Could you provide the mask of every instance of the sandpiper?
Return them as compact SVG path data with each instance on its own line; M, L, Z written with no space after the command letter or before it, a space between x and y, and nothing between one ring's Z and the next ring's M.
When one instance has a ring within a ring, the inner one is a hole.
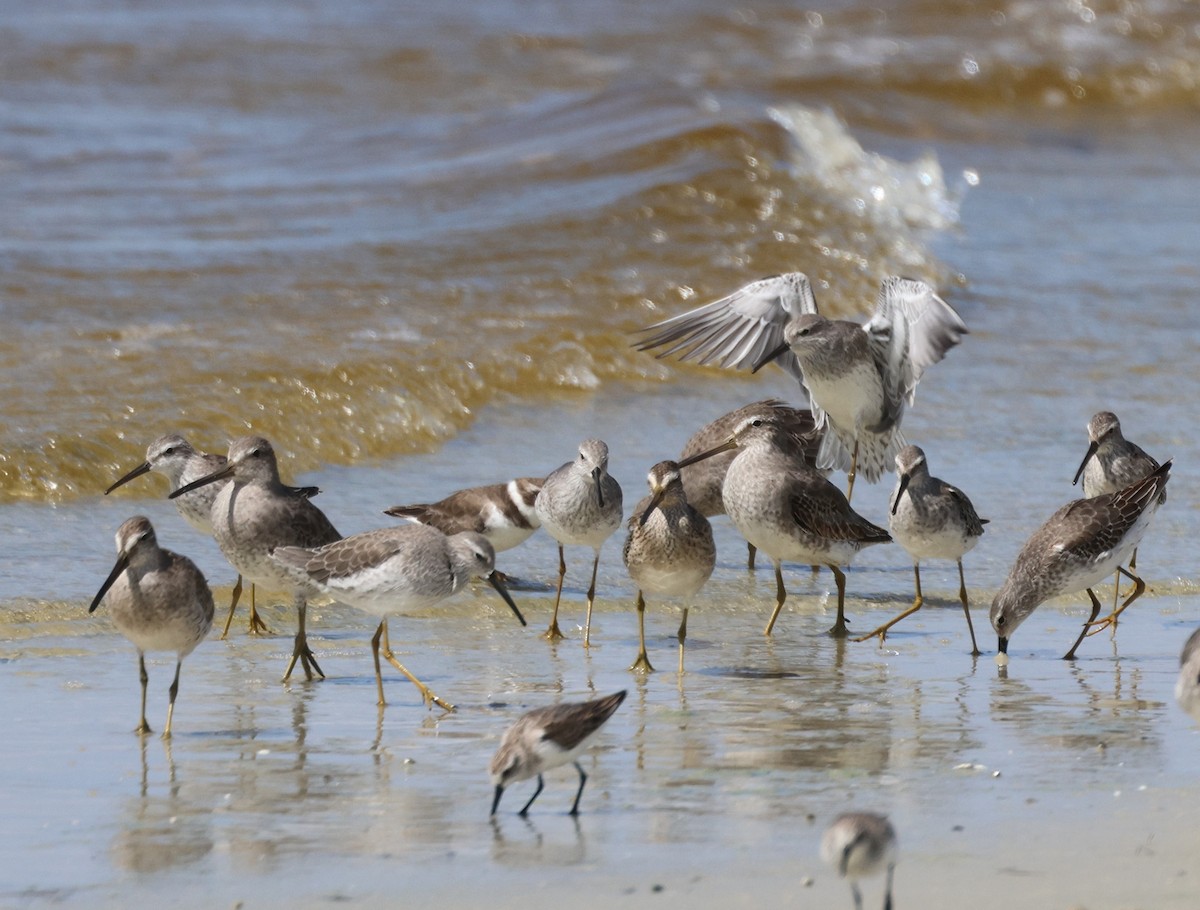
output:
M811 410L794 408L777 399L767 399L746 405L721 416L697 430L688 440L681 453L682 460L706 451L724 442L738 425L748 417L773 415L780 421L801 447L806 463L816 467L822 433L815 428L815 422ZM730 451L681 468L681 476L688 502L706 518L725 514L722 491L725 476L729 465L736 456L736 451ZM756 547L748 542L748 568L754 569Z
M488 579L524 626L525 620L494 572L495 550L483 535L468 531L449 536L432 527L420 523L363 532L319 547L279 546L274 551L271 558L300 585L308 585L330 598L383 618L371 642L377 682L378 706L385 706L380 663L380 643L382 638L384 657L418 687L425 702L452 712L455 706L441 699L396 659L388 641L387 622L388 616L423 611L462 589L472 576Z
M1073 479L1073 485L1077 485L1082 476L1084 496L1090 497L1116 492L1147 476L1159 467L1159 463L1136 444L1129 441L1123 436L1118 418L1111 412L1104 411L1094 414L1087 426L1089 445ZM1129 570L1136 569L1136 547L1130 557ZM1114 611L1119 593L1119 575L1114 590ZM1165 489L1160 500L1160 504L1166 501Z
M459 490L434 503L395 506L385 510L385 514L432 526L448 535L472 530L488 538L497 553L516 547L534 533L542 525L533 506L545 480L525 477L502 483Z
M280 481L276 456L271 444L263 437L247 436L232 441L225 466L171 492L170 498L175 499L216 481L231 479L218 492L212 508L213 533L222 553L241 574L252 582L269 588L291 592L298 616L298 629L294 641L294 649L283 678L288 680L298 659L309 681L316 674L325 677L307 643L305 619L309 586L301 586L269 556L274 549L286 546L317 547L338 540L341 536L321 510L301 491L286 486Z
M920 609L923 603L919 566L921 558L953 559L957 563L960 579L959 597L964 611L972 643L972 655L980 654L973 631L962 563L962 556L974 547L983 533L986 519L980 519L968 497L959 489L930 475L925 454L918 446L908 445L898 453L895 459L898 482L891 498L889 528L894 538L909 554L914 562L915 598L911 607L872 632L854 640L863 641L878 635L881 645L888 629Z
M489 768L495 791L490 815L495 815L505 788L513 783L536 776L538 781L536 790L518 814L524 817L544 787L543 772L572 762L579 775L580 783L569 814L576 816L587 776L577 759L595 738L600 729L626 697L626 691L622 690L606 697L579 703L566 703L534 709L520 716L505 733Z
M848 499L859 469L870 483L878 480L904 442L899 429L905 407L913 401L916 386L926 368L941 360L968 329L956 312L924 282L891 276L883 280L874 314L866 324L820 317L809 281L803 273L793 272L755 282L726 297L646 328L650 335L637 345L642 350L670 345L659 357L678 352L681 359L756 370L775 360L800 381L811 401L817 426L825 429L818 466L848 471Z
M1190 635L1185 644L1180 657L1180 669L1175 688L1175 697L1178 704L1198 722L1200 722L1200 628Z
M117 562L88 608L91 614L106 598L116 628L137 648L141 689L141 716L136 732L143 734L152 732L145 718L148 678L145 663L145 651L174 651L177 657L175 674L169 690L169 704L163 738L171 737L173 714L182 662L207 635L212 626L214 611L213 598L203 575L190 559L159 547L151 522L143 516L135 516L122 523L116 534Z
M779 421L770 416L754 416L741 422L725 443L695 458L710 457L736 447L739 453L728 469L723 489L724 509L743 536L774 561L777 589L776 605L764 633L770 635L786 598L781 566L784 559L829 566L835 577L838 595L837 620L829 633L839 638L847 635L844 613L845 576L840 567L848 564L863 546L891 541L889 533L858 515L838 488L804 462L803 453Z
M197 451L184 436L177 434L167 434L153 441L147 448L145 461L124 475L105 490L106 495L128 482L149 472L160 473L167 477L172 492L223 467L227 463L224 455ZM213 536L211 508L222 485L210 484L176 498L175 503L180 515L196 530L208 536ZM268 633L269 629L257 614L254 588L251 584L250 634ZM220 638L226 638L243 588L240 573L233 589L230 610ZM315 487L294 488L296 492L309 497L317 495L320 491Z
M1005 663L1009 641L1019 625L1042 603L1050 598L1086 590L1092 602L1092 614L1064 659L1072 659L1084 637L1115 623L1119 615L1146 589L1143 581L1122 566L1140 541L1161 500L1171 467L1170 459L1150 475L1117 492L1070 502L1052 515L1025 543L990 609L990 619L998 637L999 663ZM1113 614L1096 622L1101 606L1091 587L1116 570L1134 582L1134 590Z
M559 467L547 477L535 501L536 514L549 535L558 542L559 572L553 616L544 637L552 641L564 638L556 622L566 569L563 545L589 546L595 551L590 585L587 592L587 609L583 642L585 647L590 646L590 625L600 550L603 544L620 526L622 517L622 492L619 484L607 471L609 453L607 445L599 439L587 439L580 444L577 458Z
M623 550L623 560L638 589L636 606L639 626L639 653L630 670L637 672L652 672L645 644L644 617L645 611L644 592L662 596L683 599L683 613L677 636L679 644L678 669L683 672L688 613L693 599L710 577L715 566L716 552L712 531L707 519L689 504L681 478L681 465L672 461L663 461L652 467L648 476L651 498L646 508L632 515L628 523L628 533Z
M856 910L862 910L862 897L858 884L860 878L870 877L886 872L884 910L891 910L894 869L897 861L898 845L895 830L886 817L874 813L854 812L840 815L823 834L820 850L822 860L835 869L840 877L849 881Z

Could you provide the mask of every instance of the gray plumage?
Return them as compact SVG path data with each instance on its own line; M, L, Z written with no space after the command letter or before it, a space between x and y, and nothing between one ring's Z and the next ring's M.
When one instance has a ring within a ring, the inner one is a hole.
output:
M886 817L874 813L854 812L841 815L823 833L820 850L822 860L836 870L838 875L849 882L856 910L862 910L862 898L858 883L858 879L886 873L884 910L891 910L894 869L898 858L898 842L894 828Z
M1200 629L1196 629L1188 638L1182 650L1180 660L1180 668L1175 687L1175 697L1181 708L1193 717L1196 721L1200 723Z
M1170 474L1170 459L1149 476L1117 492L1070 502L1054 513L1025 543L991 607L990 616L1001 654L1007 652L1008 641L1021 623L1042 603L1050 598L1086 590L1092 602L1092 615L1065 658L1070 659L1094 622L1100 606L1091 587L1123 565L1140 541L1158 505ZM1145 586L1140 579L1121 568L1135 583L1135 590L1113 615L1100 622L1100 628L1113 623L1121 612L1141 594Z
M572 762L579 775L580 783L569 814L577 816L579 803L587 777L577 759L591 744L601 728L625 699L627 692L623 690L606 697L578 703L566 703L534 709L522 715L506 731L489 765L489 771L494 788L491 814L495 815L505 788L516 782L537 776L538 787L519 813L524 817L544 786L543 772Z
M980 519L969 498L961 490L930 474L924 450L910 444L902 449L895 457L897 483L890 500L889 529L893 537L911 556L914 568L915 600L910 608L872 632L855 640L862 641L878 636L882 644L888 629L923 606L920 576L921 559L949 559L956 562L960 578L960 598L970 633L973 654L979 654L971 619L961 558L974 547L984 532L985 520Z
M647 655L644 629L645 593L665 597L683 599L683 615L677 636L679 643L679 669L682 673L688 614L692 601L710 577L715 567L716 551L711 526L705 517L689 503L681 477L683 470L675 461L665 461L653 466L647 478L651 496L645 507L631 516L627 524L628 532L622 553L624 564L638 588L636 607L639 621L639 653L631 669L645 673L653 670Z
M648 335L637 347L642 350L667 346L658 356L677 354L681 359L755 370L774 360L800 381L811 401L817 427L825 429L818 466L846 470L852 479L860 469L869 481L878 480L904 442L899 430L905 407L913 401L916 386L926 368L941 360L968 330L958 314L924 282L896 277L884 278L873 317L865 325L819 316L809 280L803 273L794 272L750 284L729 296L646 328Z
M479 533L467 531L448 536L435 528L422 524L411 524L363 532L316 548L281 546L272 551L272 560L299 586L307 586L332 599L383 618L372 641L377 678L378 704L385 705L379 661L380 641L386 634L387 616L422 612L466 587L471 577L483 578L490 582L524 626L525 621L495 573L495 552L490 542ZM396 660L389 647L385 645L385 657L415 683L426 701L452 711L454 706L440 699Z
M144 658L146 651L172 651L177 657L175 676L169 691L169 705L163 737L171 736L173 712L182 662L208 634L212 625L214 609L211 592L201 572L190 559L159 547L151 522L141 515L125 520L116 533L117 562L88 608L90 613L106 602L116 628L133 643L138 652L141 684L141 717L137 732L150 733L145 714L148 678Z
M621 486L607 471L609 453L607 445L599 439L587 439L581 443L576 459L561 466L548 475L535 502L536 513L546 531L559 545L559 574L553 615L545 636L552 641L563 637L556 621L565 573L564 545L590 546L594 552L593 570L587 596L587 617L585 621L584 646L590 646L590 623L595 591L595 583L600 551L603 543L620 527L623 507Z
M317 547L340 539L340 535L324 514L304 493L281 482L275 453L270 443L262 437L246 436L231 442L225 466L173 492L170 498L176 498L210 483L228 479L214 501L212 515L214 536L223 554L242 576L269 589L290 592L298 613L298 627L292 656L284 676L286 681L299 659L308 679L315 673L324 677L307 643L305 620L307 601L311 586L300 585L269 556L275 548L288 546Z
M1147 476L1159 467L1159 463L1140 447L1123 436L1120 423L1115 414L1106 411L1096 413L1088 423L1089 446L1073 480L1076 485L1082 476L1084 496L1089 497L1116 492ZM1166 501L1165 488L1159 504Z
M849 564L863 546L891 541L889 533L853 511L846 497L822 475L805 463L801 449L778 421L769 415L745 419L724 444L702 455L712 456L736 447L739 453L728 469L723 489L725 511L746 540L770 556L775 566L777 590L776 605L765 631L769 636L786 598L781 566L783 560L826 565L833 571L838 588L838 614L831 635L846 636L844 612L845 577L840 567Z

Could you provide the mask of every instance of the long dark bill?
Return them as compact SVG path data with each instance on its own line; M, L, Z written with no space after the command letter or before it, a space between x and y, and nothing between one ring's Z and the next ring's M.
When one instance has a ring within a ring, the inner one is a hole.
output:
M756 362L752 366L752 373L756 373L764 366L772 362L789 350L789 345L785 342L774 349L768 352Z
M523 627L527 625L526 621L504 586L494 571L487 576L487 580L509 606Z
M129 562L129 558L127 554L121 553L118 558L115 565L91 603L88 610L89 614L94 612L97 608L105 595L121 574L128 566Z
M168 498L173 499L214 482L227 478L233 475L235 468L231 465L227 465L215 471L177 489L169 494Z
M898 487L891 511L892 516L896 514L901 497L905 491L911 480L911 475L905 472L900 478Z
M1073 485L1077 485L1084 470L1088 462L1098 449L1098 443L1092 442L1089 446L1086 453L1081 462L1073 479Z
M151 466L149 462L145 462L136 467L109 486L105 491L105 495L107 495L117 488L134 479L142 475L147 473L151 470Z
M490 816L494 816L496 814L504 789L503 785L497 784L495 788L493 803L491 809Z

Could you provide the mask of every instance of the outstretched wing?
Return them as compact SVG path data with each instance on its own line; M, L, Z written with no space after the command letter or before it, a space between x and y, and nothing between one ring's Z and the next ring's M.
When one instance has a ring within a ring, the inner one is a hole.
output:
M948 350L957 345L968 330L960 316L923 281L890 276L882 282L875 313L864 327L868 333L874 358L881 375L885 396L884 418L880 425L889 427L897 422L906 404L912 404L916 386L926 369L943 358Z
M723 298L640 330L648 335L635 345L641 351L664 347L656 356L661 358L672 355L704 365L711 363L730 368L751 368L767 354L784 344L783 329L789 321L803 314L817 312L810 282L802 272L792 272L756 281ZM776 361L803 386L802 373L794 355L786 350Z

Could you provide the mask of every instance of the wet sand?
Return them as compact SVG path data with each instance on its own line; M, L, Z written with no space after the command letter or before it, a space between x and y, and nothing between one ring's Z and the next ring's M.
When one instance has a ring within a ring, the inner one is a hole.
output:
M111 562L110 529L135 510L153 515L163 544L194 555L216 586L221 617L232 575L211 544L186 528L166 501L110 498L52 510L52 520L78 549L43 554L40 572L17 563L6 583L15 594L0 630L0 700L12 734L1 749L10 820L0 840L0 905L18 907L127 905L285 907L424 905L451 907L660 906L850 906L849 890L816 860L820 832L835 814L853 807L889 812L901 837L898 906L1194 907L1197 892L1194 757L1200 734L1172 700L1178 652L1200 610L1195 585L1171 576L1188 547L1165 509L1138 559L1152 590L1126 614L1115 644L1105 635L1087 641L1074 664L1060 660L1085 616L1080 596L1045 605L1015 635L1007 675L998 673L985 608L1022 539L1049 508L1015 521L995 521L966 563L982 657L971 658L952 565L930 564L922 573L929 605L895 629L885 646L835 642L823 634L834 618L828 572L814 584L805 566L787 571L790 600L771 641L761 635L774 590L769 571L746 573L743 548L724 519L716 519L720 565L691 620L686 675L675 674L677 613L651 601L647 620L654 674L642 680L625 670L637 652L633 591L620 566L618 538L605 546L590 655L579 643L588 554L568 551L567 641L552 647L539 638L553 601L549 588L515 592L531 625L524 630L486 587L456 599L428 618L392 621L397 657L460 711L450 717L424 709L413 686L385 668L386 711L375 708L369 617L333 604L315 609L310 627L326 682L280 684L294 620L287 607L267 607L273 637L247 637L244 609L228 642L206 641L184 665L172 744L136 737L136 655L102 615L88 619L85 604ZM498 477L561 460L528 424L548 419L566 439L592 431L614 438L638 393L637 419L654 422L654 440L627 431L612 460L629 502L641 495L641 471L684 437L696 409L751 399L770 390L735 380L697 394L618 389L603 403L587 398L487 418L437 456L296 478L324 487L319 501L346 533L388 523L378 510L494 467ZM486 765L506 725L527 707L625 688L631 693L583 764L590 777L577 822L566 815L577 779L572 768L552 772L527 822L515 814L532 785L513 787L492 825ZM867 630L908 604L912 569L897 547L875 547L848 574L851 628ZM501 558L501 569L533 582L554 578L555 546L540 534ZM172 661L164 654L151 661L150 725L161 728ZM984 515L1002 501L1004 470L978 475L971 492ZM29 528L11 508L0 531L18 553ZM888 484L862 488L861 510L883 516ZM35 591L54 589L65 599L39 600ZM868 907L879 900L877 882L867 884ZM1057 480L1058 499L1070 498L1069 481Z

